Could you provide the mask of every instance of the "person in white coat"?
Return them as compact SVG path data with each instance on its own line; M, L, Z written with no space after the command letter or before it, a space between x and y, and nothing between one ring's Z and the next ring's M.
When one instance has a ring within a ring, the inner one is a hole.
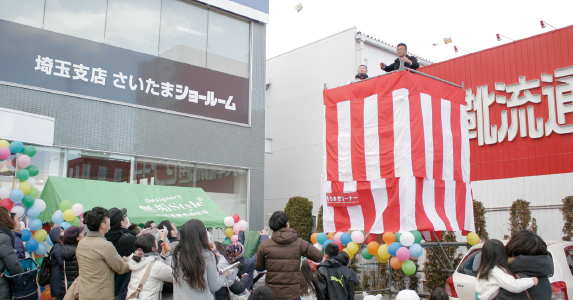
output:
M128 298L136 291L144 276L150 264L155 261L139 295L139 300L157 300L161 298L161 292L164 282L173 282L172 268L164 262L164 259L156 252L158 248L155 238L150 234L143 234L136 239L135 244L136 250L129 260L128 264L131 271L131 278L128 287Z

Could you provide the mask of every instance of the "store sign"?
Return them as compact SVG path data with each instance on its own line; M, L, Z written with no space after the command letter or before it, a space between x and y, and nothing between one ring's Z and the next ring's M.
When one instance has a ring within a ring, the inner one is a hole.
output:
M249 79L129 50L5 21L0 19L0 80L18 84L119 102L140 106L244 124L249 124Z
M520 137L536 139L553 134L568 134L573 133L573 122L567 122L567 116L573 115L573 66L564 68L556 69L554 75L542 73L541 79L527 80L525 76L520 76L518 82L510 84L496 82L494 90L511 94L509 99L503 95L496 95L494 91L490 93L487 85L478 86L475 95L471 89L466 89L466 108L468 112L469 126L469 136L471 140L477 138L479 146L501 143L506 140L511 141L515 139L519 133ZM501 125L492 125L490 119L490 107L495 103L507 106L507 110L501 110ZM548 118L544 120L531 104L545 104L547 108ZM546 83L541 89L541 95L532 93L531 89L541 88L542 82ZM555 86L550 85L555 82L562 83Z

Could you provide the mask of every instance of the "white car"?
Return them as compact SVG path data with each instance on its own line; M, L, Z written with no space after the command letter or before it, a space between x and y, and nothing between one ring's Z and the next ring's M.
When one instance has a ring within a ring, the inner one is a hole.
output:
M554 268L554 272L553 276L549 278L552 288L552 300L569 300L568 295L573 295L573 242L557 241L559 242L547 242L548 250L553 259ZM477 281L475 272L480 262L483 242L472 247L465 255L452 276L447 279L445 289L451 299L470 300L476 299L475 294L475 288ZM507 240L502 242L506 244Z

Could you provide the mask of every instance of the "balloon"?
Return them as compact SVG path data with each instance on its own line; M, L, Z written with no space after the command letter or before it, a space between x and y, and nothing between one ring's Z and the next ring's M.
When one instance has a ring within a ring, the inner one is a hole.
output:
M74 212L70 209L68 209L63 212L63 216L65 221L70 222L76 217Z
M237 214L235 214L232 216L234 220L234 223L236 223L240 221L240 216Z
M40 199L36 199L33 206L31 207L35 207L38 208L42 213L46 208L46 204L44 200Z
M79 217L76 216L70 223L72 226L80 227L82 225Z
M422 235L420 231L416 230L414 231L412 231L413 236L414 234L415 239L414 243L420 244L418 243L420 243L422 239Z
M20 206L14 206L11 210L12 213L15 213L18 218L20 218L25 215L25 211L24 207Z
M410 252L408 248L404 247L400 247L396 252L396 256L399 260L404 261L408 260L410 256Z
M224 218L224 222L225 226L230 227L234 224L234 218L229 216Z
M396 234L395 232L396 242L400 242L401 237L401 233L397 232Z
M48 232L52 229L49 223L45 223L42 227L42 229L46 230L46 232Z
M238 223L244 231L248 231L249 226L247 221L243 220L240 220Z
M233 229L231 227L227 227L225 230L225 236L229 238L231 238L234 234Z
M47 237L46 242L51 248L53 245L53 243L50 238L48 238Z
M401 247L402 247L401 243L397 242L393 242L395 243L390 244L388 248L388 253L389 251L390 255L394 256L396 255L396 251Z
M35 199L39 197L39 192L36 188L32 187L29 193L27 194L33 197Z
M2 199L9 198L10 196L11 189L10 188L2 187L4 188L0 188L0 199Z
M365 238L363 233L360 231L355 231L351 233L351 237L352 241L358 244L363 243Z
M413 261L418 259L418 257L416 257L410 256L410 260L412 260Z
M22 151L22 154L24 154L30 157L33 157L36 153L36 148L34 146L28 145L29 146L25 146Z
M367 250L368 249L364 249L363 248L362 253L363 258L368 259L370 259L374 256L370 254Z
M39 169L38 167L34 165L31 165L26 168L29 172L31 177L32 176L37 176L39 173Z
M22 190L18 189L15 189L10 192L9 197L14 203L20 203L24 197L24 193Z
M350 254L355 254L359 251L359 247L360 248L358 244L354 242L349 242L347 246L347 248Z
M423 249L421 245L417 244L414 244L409 247L410 256L415 257L417 258L421 256L423 252Z
M322 244L323 248L324 249L325 249L327 245L335 241L333 240L329 239L327 240Z
M25 247L27 251L32 252L33 252L38 248L39 242L34 239L29 239L26 243Z
M231 244L231 240L227 237L227 239L226 237L222 243L224 245L229 245Z
M398 257L393 256L390 260L390 264L393 269L400 269L402 265L402 261L397 258Z
M320 251L321 251L323 250L323 246L321 244L317 243L316 242L313 246L316 248Z
M375 234L371 234L365 239L364 243L367 244L368 244L373 241L376 241L376 236Z
M342 243L336 242L333 243L336 244L339 248L339 252L343 250L344 249L344 245L343 247Z
M406 275L413 275L416 271L416 267L415 263L411 260L405 260L402 264L401 268Z
M388 251L388 244L384 244L380 246L377 253L378 256L383 259L389 259L391 256Z
M37 183L35 178L31 177L30 177L25 181L29 183L31 187L34 187ZM26 170L28 173L29 175L29 171L26 169L20 169L22 170Z
M233 235L231 238L231 242L234 243L236 243L238 240L238 235Z
M351 242L352 242L351 234L347 233L343 233L340 238L341 243L347 245Z
M238 235L239 232L243 230L242 226L238 223L235 223L232 228L233 228L234 233Z
M10 143L5 140L0 140L0 148L9 148Z
M76 216L80 216L84 211L84 209L83 205L79 203L76 203L72 205L72 210Z
M375 256L378 262L381 263L387 263L388 261L388 259L384 259L378 256Z
M403 246L408 247L412 245L414 243L415 239L414 235L410 232L403 232L400 238L400 242Z
M392 232L385 232L383 235L383 239L385 243L389 245L396 241L396 238L394 233Z
M328 238L326 234L323 232L320 233L319 232L316 239L317 243L318 243L322 245Z
M340 243L341 241L340 239L343 233L344 232L337 232L334 236L334 241Z
M33 234L33 238L39 242L41 242L45 241L48 234L49 233L45 230L43 229L39 229Z
M313 232L310 238L312 243L315 244L317 243L317 239L316 238L318 234L318 233L315 232L314 234Z
M72 205L70 201L66 200L65 200L60 203L59 207L62 212L66 212L65 211L72 208Z
M8 148L0 148L0 160L5 160L10 157L11 153L10 149Z
M36 207L31 207L27 210L26 214L29 218L34 219L38 218L41 213L41 211Z
M467 240L468 244L473 245L471 246L478 244L480 241L480 239L478 235L474 232L470 232L467 236Z
M26 155L20 155L16 160L16 164L18 168L27 168L30 164L30 157Z
M71 224L68 222L65 221L61 223L60 226L62 228L65 230L69 228L70 226L71 228Z
M30 195L25 195L22 201L22 205L27 208L28 208L32 207L35 202L35 201L34 197Z
M36 231L43 227L41 226L43 225L41 220L37 219L32 219L28 224L28 228L33 231Z
M375 242L370 242L367 247L367 250L370 254L375 255L378 253L378 250L380 246L379 243Z
M328 239L334 240L335 233L332 232L330 233L327 234Z
M39 300L53 300L55 299L51 296L51 292L50 287L46 287L46 288L40 295ZM41 265L40 263L39 265Z
M9 148L12 154L13 153L19 153L23 150L24 146L22 142L18 141L12 141L14 142L10 143Z
M19 169L17 172L16 177L21 181L26 181L30 176L29 171L26 169Z
M29 183L27 182L21 182L18 187L25 195L29 194L31 190L31 187Z
M0 200L0 206L2 206L6 208L9 211L13 208L14 204L9 198L5 198L5 199Z
M64 220L63 213L59 210L53 213L51 220L52 219L53 224L60 224L65 221Z
M45 244L43 243L39 243L37 249L35 251L36 255L37 255L41 256L46 254L47 252L47 248Z
M21 237L22 241L28 241L32 236L32 234L30 230L28 229L22 229L21 232Z

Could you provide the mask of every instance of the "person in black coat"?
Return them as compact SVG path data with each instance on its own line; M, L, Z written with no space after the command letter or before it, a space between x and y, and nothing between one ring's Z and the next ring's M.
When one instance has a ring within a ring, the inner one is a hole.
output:
M0 273L3 274L7 270L12 274L18 274L23 272L23 268L19 262L16 254L14 248L15 237L12 231L14 228L14 221L10 216L8 210L4 207L0 206ZM11 299L10 285L4 276L0 276L0 299Z
M518 294L509 292L501 288L498 294L494 299L497 300L514 299L518 300L521 299L525 300L529 299L526 293L529 293L531 299L551 299L552 295L552 288L548 277L552 276L554 271L553 261L547 250L547 246L543 239L533 232L528 230L520 230L514 234L505 247L506 252L509 259L509 264L510 270L521 278L538 277L538 284L532 287L526 291Z
M387 72L398 70L400 66L400 61L403 61L406 68L416 69L420 66L417 60L414 56L407 56L407 45L403 43L399 43L397 47L397 53L399 57L391 65L387 65L384 63L380 63L381 69Z
M76 251L78 243L83 237L83 232L84 228L82 227L71 226L64 231L63 241L63 245L61 253L61 256L64 264L62 276L62 282L60 290L60 295L65 295L67 290L71 286L73 282L79 275L79 270L76 255Z
M253 278L256 263L257 255L256 251L250 258L244 257L244 249L242 252L232 251L228 251L229 257L232 261L232 263L236 262L240 262L239 267L239 273L248 275L250 280L249 284L247 288L251 291L253 290L253 284L254 276ZM268 239L269 238L267 230L260 230L259 244ZM238 243L244 247L245 247L245 240L244 231L240 231L238 235ZM230 244L226 250L229 250Z
M344 299L353 300L355 295L355 285L358 281L354 272L346 266L346 260L339 255L339 246L334 243L329 243L325 249L326 260L321 263L317 272L319 294L319 299Z
M127 214L127 209L110 208L109 212L110 224L110 230L105 234L105 238L114 245L119 255L123 257L128 257L136 250L135 245L136 237L131 230L127 229L130 224ZM128 286L131 276L131 271L124 274L116 274L115 279L115 300L122 300L126 299Z
M12 218L14 222L14 228L12 231L14 235L15 239L14 248L17 254L18 258L18 259L22 259L26 258L25 247L23 242L21 239L21 218L18 218L15 213L9 213Z
M63 274L63 262L61 256L62 247L61 240L61 234L64 230L60 227L53 227L49 232L49 237L53 244L53 246L49 254L49 259L51 260L50 283L50 287L60 287ZM50 290L52 295L56 300L63 299L64 295L61 294L59 288L54 288Z

